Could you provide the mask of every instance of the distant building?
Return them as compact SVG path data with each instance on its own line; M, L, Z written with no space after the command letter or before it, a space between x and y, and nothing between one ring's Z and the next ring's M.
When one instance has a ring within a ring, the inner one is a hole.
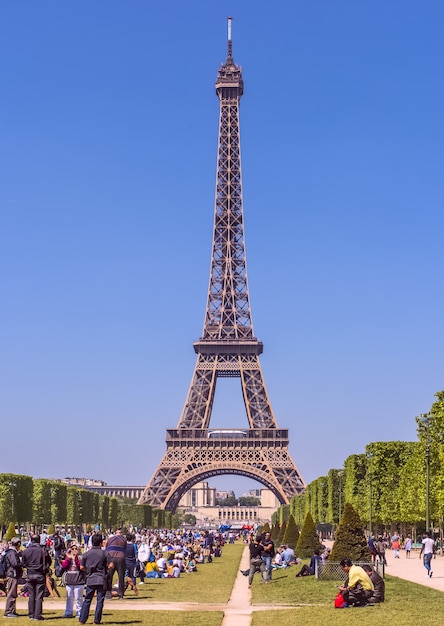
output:
M218 526L220 524L238 525L261 524L271 520L271 516L280 505L275 495L268 489L256 489L248 491L246 496L260 498L260 506L222 506L216 505L216 499L225 500L230 497L236 497L233 490L219 491L209 485L207 481L202 481L193 486L181 499L178 506L179 510L192 513L197 517L198 524ZM113 497L138 499L141 495L146 486L121 486L109 485L104 481L88 478L69 477L60 480L65 484L75 486Z

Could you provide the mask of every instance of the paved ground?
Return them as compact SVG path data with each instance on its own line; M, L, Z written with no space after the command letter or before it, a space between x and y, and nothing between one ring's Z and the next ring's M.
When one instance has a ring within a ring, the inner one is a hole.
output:
M287 605L251 605L251 593L248 587L248 580L239 572L236 578L228 604L217 604L188 602L157 603L141 601L115 600L105 602L105 609L122 610L204 611L224 611L222 626L250 626L252 617L253 611L272 610L278 610L291 607ZM386 573L395 576L429 587L444 591L444 556L437 556L432 562L433 577L429 578L419 556L419 551L412 551L410 559L406 558L405 552L401 551L399 559L394 559L392 551L387 550L386 555L388 563ZM62 614L65 603L65 599L51 598L46 598L43 608L55 610L59 607ZM239 569L245 569L249 568L248 548L245 547ZM27 598L18 599L17 608L20 613L26 614ZM0 598L0 610L4 611L5 599ZM252 585L259 584L259 576L256 575Z

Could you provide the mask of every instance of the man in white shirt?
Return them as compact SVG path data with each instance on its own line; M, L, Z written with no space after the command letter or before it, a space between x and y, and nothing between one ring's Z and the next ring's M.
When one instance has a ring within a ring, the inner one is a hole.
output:
M427 571L427 576L431 578L433 574L431 567L431 561L435 551L435 544L434 539L430 538L429 533L423 533L422 546L419 556L419 559L424 552L423 560L423 564Z

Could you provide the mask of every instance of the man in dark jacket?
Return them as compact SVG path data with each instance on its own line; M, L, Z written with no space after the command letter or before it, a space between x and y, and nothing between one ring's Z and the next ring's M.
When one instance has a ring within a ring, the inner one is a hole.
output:
M19 617L16 611L16 600L18 593L18 580L22 575L23 571L21 563L21 557L20 553L21 541L17 536L10 541L10 547L7 551L5 556L7 589L7 594L4 617L11 618Z
M366 564L361 567L366 571L374 586L374 591L372 597L367 601L372 604L384 602L385 598L385 583L382 577L369 565Z
M92 535L92 548L83 554L80 567L86 574L86 591L79 618L80 624L85 624L88 619L92 600L95 594L97 594L97 599L94 620L94 624L100 624L101 622L106 589L107 568L112 567L112 563L109 563L106 553L101 548L103 542L101 533Z
M38 535L32 535L30 543L23 553L22 560L23 567L26 568L27 587L29 595L28 602L28 612L30 620L43 620L42 609L43 598L46 585L46 575L49 569L51 563L51 559L45 547L39 545L40 539Z

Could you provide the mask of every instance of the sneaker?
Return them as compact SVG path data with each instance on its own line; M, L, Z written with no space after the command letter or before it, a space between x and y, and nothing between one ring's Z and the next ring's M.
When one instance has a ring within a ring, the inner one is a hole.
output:
M4 616L2 617L7 618L18 618L19 616L18 614L14 613L10 612L12 613L4 614Z

